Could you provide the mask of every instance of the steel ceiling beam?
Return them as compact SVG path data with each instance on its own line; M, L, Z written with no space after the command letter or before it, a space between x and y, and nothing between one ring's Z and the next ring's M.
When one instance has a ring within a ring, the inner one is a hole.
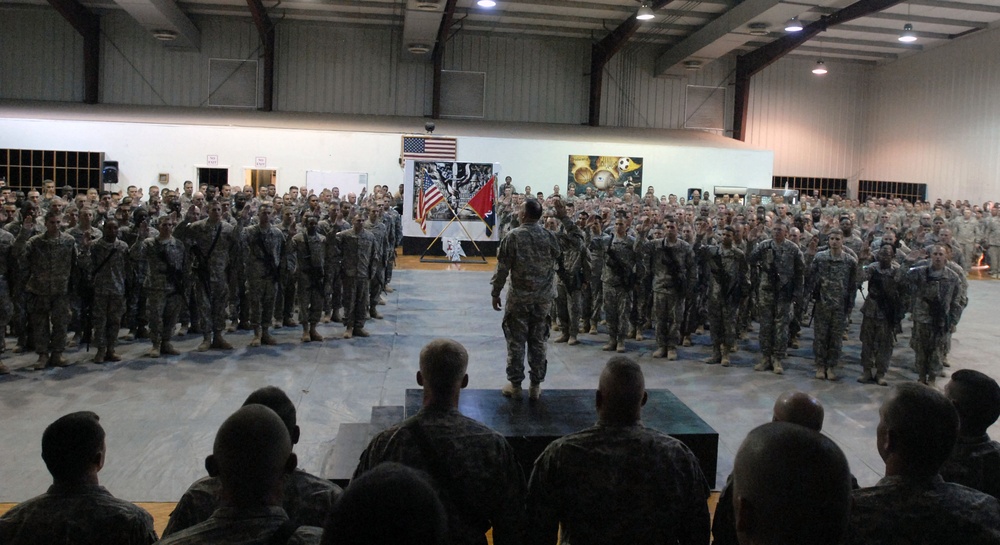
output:
M987 22L958 19L912 15L900 13L891 13L881 12L865 16L869 18L883 20L890 20L902 22L930 24L935 25L951 26L968 28L985 29L990 25ZM831 14L837 11L835 8L815 7L810 10L811 13L826 14Z
M453 24L454 18L456 12L457 0L447 0L439 29L432 56L433 68L432 97L432 110L431 117L439 120L441 112L441 73L443 69L443 60L445 44L448 41L449 33Z
M260 36L263 46L262 99L260 110L270 112L273 108L274 62L275 50L274 52L275 36L274 26L261 1L262 0L247 0L251 15Z
M909 4L964 11L968 11L992 13L1000 13L1000 6L977 4L963 2L935 0L910 0Z
M823 16L819 20L805 26L802 31L788 34L748 54L737 57L735 76L735 95L733 120L734 126L733 137L738 140L745 141L751 76L759 72L802 44L830 27L848 22L861 17L887 9L901 2L903 0L860 0L832 14Z
M591 64L588 125L593 126L600 126L600 104L602 93L603 75L604 69L609 60L626 45L628 41L637 31L641 23L633 13L616 28L601 40L592 45ZM654 12L667 5L672 0L656 0L649 5Z
M100 19L76 0L48 0L50 5L60 13L83 38L84 42L83 54L84 58L84 103L97 105L99 98L100 34Z

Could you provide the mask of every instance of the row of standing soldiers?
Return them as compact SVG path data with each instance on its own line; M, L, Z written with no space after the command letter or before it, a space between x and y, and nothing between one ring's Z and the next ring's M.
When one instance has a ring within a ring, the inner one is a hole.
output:
M264 202L229 215L218 200L204 204L205 211L190 205L181 219L174 213L152 217L137 210L128 226L110 217L95 225L93 209L81 209L79 224L63 230L60 209L50 209L39 223L30 210L0 229L0 328L12 324L18 339L17 352L33 350L40 356L33 369L66 365L67 330L75 330L74 342L92 342L96 348L95 363L121 360L115 349L122 322L130 328L129 337L148 337L151 343L150 357L178 354L171 341L178 323L187 323L189 333L202 333L203 339L197 350L232 349L223 332L241 328L254 330L250 346L276 343L269 330L273 326L296 326L296 307L305 342L324 340L315 328L319 322L337 321L345 324L344 338L369 335L364 326L368 318L382 318L376 308L392 277L396 246L401 240L401 217L377 194L358 206L345 201L330 203L327 209L283 207L280 220L271 202Z

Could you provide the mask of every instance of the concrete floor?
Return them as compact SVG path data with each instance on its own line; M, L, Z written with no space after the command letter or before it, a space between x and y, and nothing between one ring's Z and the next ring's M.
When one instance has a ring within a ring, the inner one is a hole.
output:
M106 430L108 453L101 480L116 496L134 501L175 501L192 481L204 475L203 460L210 451L216 428L256 388L270 384L283 388L296 403L303 438L296 448L302 469L318 473L329 455L341 422L368 422L373 405L402 405L406 388L415 386L418 350L430 339L443 336L457 339L470 350L470 388L498 388L504 383L505 347L500 326L501 314L490 309L489 286L490 272L446 270L429 271L397 271L384 318L367 325L373 336L345 341L339 338L343 328L332 324L319 329L332 340L304 345L298 341L300 330L278 329L280 345L247 351L248 332L231 335L236 351L197 353L155 360L141 358L148 347L145 343L125 343L120 346L125 362L102 365L86 363L92 355L81 351L67 353L76 366L39 372L18 371L0 378L0 492L0 502L20 502L42 492L51 482L40 456L40 437L45 426L60 415L79 410L97 411ZM773 400L784 390L798 388L818 396L826 406L825 432L843 448L862 487L876 483L884 469L873 444L879 405L888 388L857 384L859 342L845 341L844 378L837 382L816 381L810 363L811 331L807 329L802 349L793 351L784 376L752 372L756 347L754 336L734 358L734 367L707 366L698 361L709 353L707 336L695 337L696 347L681 349L679 362L651 359L652 341L629 342L630 354L642 363L649 388L668 388L720 433L718 488L730 472L736 449L750 428L769 420ZM951 359L955 368L974 368L1000 378L1000 366L995 359L998 327L993 312L1000 307L1000 283L979 279L970 283L970 304L956 334ZM549 344L549 374L544 388L594 388L607 353L598 350L608 337L581 335L582 345ZM912 355L904 335L897 346L890 381L913 380ZM25 367L35 359L31 354L5 358L8 367ZM200 339L190 336L176 344L182 351L193 350ZM860 316L855 312L854 339Z

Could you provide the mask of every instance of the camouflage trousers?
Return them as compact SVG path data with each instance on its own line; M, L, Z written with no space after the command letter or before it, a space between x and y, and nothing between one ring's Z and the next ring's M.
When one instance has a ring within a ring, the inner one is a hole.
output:
M604 289L604 307L606 320L608 325L610 340L619 343L623 343L630 323L629 320L631 305L631 288L622 287L605 284Z
M588 286L581 290L581 310L584 321L592 323L592 327L596 327L601 318L602 303L603 297L603 284L599 278L592 278Z
M112 353L117 342L118 335L125 310L126 302L125 295L109 294L94 294L92 306L93 345L99 349L106 348Z
M252 327L256 328L262 326L271 327L274 313L277 284L271 277L267 276L262 278L251 276L248 280L248 289L247 294L249 301L249 312L248 319Z
M316 324L321 320L324 300L324 278L316 278L306 274L299 274L298 278L297 291L299 299L299 314L300 322L304 325L307 323Z
M933 324L914 322L909 346L914 350L916 371L921 378L935 379L943 368L942 359L942 352L943 336L939 334Z
M714 349L721 352L723 346L730 347L735 345L737 339L738 317L739 308L726 306L722 301L714 302L710 301L708 307L708 315L710 331Z
M576 337L579 332L581 290L577 289L573 290L568 290L563 282L559 281L558 285L556 301L556 311L560 322L565 329L563 330L569 337Z
M758 297L758 318L760 326L759 340L762 354L766 357L784 358L788 344L789 326L791 315L791 300L776 297L773 292L761 291Z
M861 327L860 338L862 345L860 359L863 370L869 374L874 367L876 372L875 377L883 377L888 370L894 346L895 325L884 319L874 317L864 316Z
M6 349L5 336L6 338L6 329L12 318L14 308L10 293L8 281L5 275L0 274L0 354Z
M201 281L196 279L195 286L195 298L203 336L209 335L214 331L222 331L226 329L227 307L229 292L227 280L210 279L207 288Z
M344 315L344 325L349 329L360 329L364 327L369 309L368 304L370 295L369 280L363 277L345 276L343 280L343 295L345 312Z
M293 318L296 301L296 288L297 280L295 274L284 271L281 274L279 284L280 290L276 293L275 304L275 319L278 321L286 321Z
M145 278L145 273L132 273L129 277L126 283L125 303L126 307L125 324L129 329L136 329L146 325L146 310L145 305L146 299L143 295Z
M341 267L338 262L334 265L328 265L328 271L326 283L324 288L325 292L324 311L335 313L343 306L343 281L341 273Z
M550 311L550 303L520 303L512 301L508 297L502 322L502 326L507 345L507 359L506 374L510 383L519 384L525 379L525 355L526 351L531 383L541 383L545 378L547 371L546 342L549 336L549 329L546 319Z
M676 292L655 292L653 296L653 317L655 329L657 346L670 350L675 349L680 340L680 329L684 316L684 296Z
M68 294L50 295L29 294L28 312L31 318L36 354L45 354L62 353L65 349L67 342L67 331L70 318Z
M369 298L369 308L374 312L385 286L385 269L382 267L378 267L373 277L369 282L370 297Z
M170 341L184 304L184 298L180 292L155 289L146 289L146 308L150 339L154 346L159 347L160 343L165 343Z
M814 333L813 349L816 367L833 368L837 366L842 352L842 338L846 319L845 312L838 309L821 308L818 304L814 311L813 325Z
M988 249L987 253L990 264L989 272L992 274L996 274L1000 273L1000 245L991 245Z

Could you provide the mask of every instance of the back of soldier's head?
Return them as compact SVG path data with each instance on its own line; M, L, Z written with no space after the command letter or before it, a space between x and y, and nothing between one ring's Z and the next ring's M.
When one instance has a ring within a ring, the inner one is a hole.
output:
M525 200L523 206L525 219L529 221L533 220L537 220L542 217L543 208L539 200L529 198Z
M449 339L435 339L421 349L419 364L425 387L442 394L455 389L460 389L468 368L468 353L464 346L456 341Z
M283 474L289 471L287 467L291 454L292 445L285 425L274 411L262 405L253 404L242 407L224 421L216 435L212 456L215 469L228 496L238 504L249 504L257 502L271 494L280 484Z
M62 416L46 428L42 437L42 458L55 481L77 481L86 476L96 463L99 468L105 447L105 432L100 424L98 415L89 411L79 411Z
M395 544L420 545L442 545L448 541L447 520L444 508L434 489L418 471L394 462L385 462L352 481L329 515L323 534L322 545L372 545Z
M741 543L759 545L811 544L809 545L839 544L846 530L851 502L851 475L845 455L829 438L803 426L786 422L772 422L758 427L751 431L738 450L734 465L734 507Z
M262 405L270 409L276 413L285 425L293 444L297 442L297 435L296 410L295 406L284 391L274 386L267 386L254 391L250 394L243 404L243 406L255 404Z
M958 412L960 418L962 435L970 437L977 437L986 434L989 427L1000 418L1000 387L996 380L981 372L969 369L962 369L952 374L951 380L945 388L945 394L952 402Z
M791 390L783 393L777 398L773 410L773 422L787 422L804 426L818 432L822 430L824 415L824 409L819 400L812 396L803 392Z
M641 368L637 362L625 356L615 356L610 358L601 374L598 388L600 397L599 412L602 419L630 420L638 418L645 399L645 387L644 378Z
M896 385L880 409L880 432L888 435L892 452L900 456L909 470L917 474L928 475L936 474L940 467L949 456L956 441L959 428L959 416L953 404L938 390L918 383L901 383Z

